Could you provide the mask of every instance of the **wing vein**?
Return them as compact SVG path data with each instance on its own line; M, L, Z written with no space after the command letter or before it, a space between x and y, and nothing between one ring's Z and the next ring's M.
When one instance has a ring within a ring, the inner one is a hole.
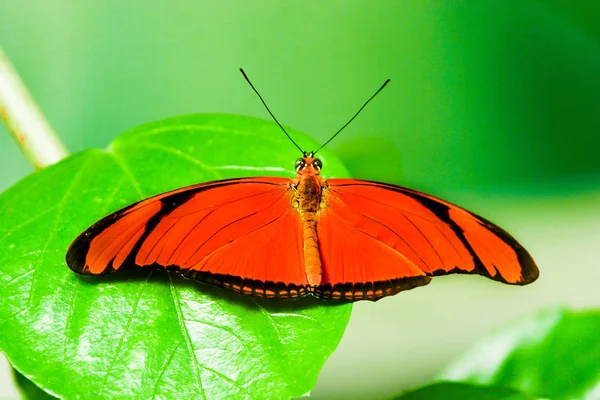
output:
M407 247L411 249L416 256L420 259L423 264L427 266L428 265L422 258L416 250L400 235L386 224L378 220L361 213L360 215L362 215L367 218L381 225L387 229L399 238ZM381 243L385 243L374 237L374 239L378 240ZM399 253L400 253L398 250L394 249L395 250ZM387 247L389 247L393 249L393 247L389 246Z
M169 257L169 261L170 260L180 247L183 243L188 237L207 217L213 213L215 209L212 209L195 224L193 228L189 230L189 231L177 245ZM161 253L162 255L162 251L161 249ZM163 249L164 251L164 246Z
M237 223L245 219L254 215L258 214L258 212L254 212L239 218L226 224L211 234L192 254L184 263L185 264L197 254L205 244L209 242L215 235L227 228L233 226L233 224ZM238 239L247 235L269 224L283 215L282 213L281 215L266 224L264 224L257 228L241 236L239 236L235 239L227 243L228 244L233 242ZM283 197L285 193L283 191L282 194L271 204L267 207L259 212L264 212L272 207ZM211 254L224 246L223 245L212 251Z
M417 225L407 216L403 214L402 214L413 226L421 235L429 245L440 261L442 267L447 268L442 258L439 254L438 252L427 237Z
M344 195L352 195L382 205L389 207L404 214L408 214L428 221L432 223L447 225L444 221L439 220L437 217L433 220L422 215L418 215L403 208L394 206L392 204L379 201L371 197L364 196L356 193L348 193ZM398 193L397 191L391 191ZM350 186L348 185L342 185L345 186ZM372 186L374 185L369 185ZM390 190L392 189L387 189Z
M415 263L400 252L391 246L386 243L381 241L373 235L354 225L350 223L346 220L340 217L337 213L333 212L338 218L338 219L346 224L352 228L353 228L366 235L374 239L374 240L388 248L405 259L418 269L422 271L425 275L425 272L415 264ZM331 212L332 210L328 211Z
M152 247L148 252L148 257L151 257L150 256L156 247L171 230L175 225L181 218L177 218L175 222L167 229L161 235L156 241ZM163 247L160 251L160 252L156 258L158 260L162 256L164 249L164 245ZM149 236L145 238L145 242L147 240ZM144 244L143 242L142 247Z
M458 250L452 241L446 234L445 232L438 227L436 225L436 228L444 237L447 241L452 247L455 251L459 258L464 262L466 262L465 261L462 255ZM458 240L462 243L461 239L457 237ZM454 267L459 267L458 265Z
M219 250L233 243L249 234L250 234L259 230L269 225L277 220L283 216L283 212L282 214L259 226L251 231L250 231L244 235L236 237L236 238L222 245L215 249L204 257L203 260L206 259L212 255ZM232 274L230 275L234 275L232 269Z

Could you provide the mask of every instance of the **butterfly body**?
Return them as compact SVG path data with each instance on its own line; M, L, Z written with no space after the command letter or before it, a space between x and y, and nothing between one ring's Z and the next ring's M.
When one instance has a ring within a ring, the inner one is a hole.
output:
M297 175L291 187L293 195L293 201L302 221L304 262L309 288L309 292L314 292L314 288L321 284L322 274L322 270L321 257L319 249L317 226L320 212L326 208L326 202L323 201L324 189L323 191L324 184L320 174L319 162L316 166L312 153L303 158L298 160L296 164Z

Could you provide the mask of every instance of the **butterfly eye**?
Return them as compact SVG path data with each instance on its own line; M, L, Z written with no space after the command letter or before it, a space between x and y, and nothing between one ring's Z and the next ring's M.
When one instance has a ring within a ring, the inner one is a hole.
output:
M316 170L320 170L322 167L322 163L320 159L315 158L313 162L313 166Z
M304 168L305 164L304 160L302 158L298 158L295 163L295 168L297 172L303 168Z

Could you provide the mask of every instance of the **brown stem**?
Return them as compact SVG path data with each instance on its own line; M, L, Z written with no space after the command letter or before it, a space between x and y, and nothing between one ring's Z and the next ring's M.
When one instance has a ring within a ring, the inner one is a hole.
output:
M6 55L0 47L0 117L5 123L8 129L31 163L38 169L52 164L67 156L68 152L46 119Z

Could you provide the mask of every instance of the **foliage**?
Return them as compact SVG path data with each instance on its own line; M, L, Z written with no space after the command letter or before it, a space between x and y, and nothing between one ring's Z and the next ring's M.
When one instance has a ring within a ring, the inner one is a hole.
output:
M535 397L557 399L600 399L600 342L598 338L598 329L600 325L600 311L596 310L579 312L568 311L564 309L549 309L512 323L474 346L470 351L451 365L441 374L441 378L491 385L500 385L516 389Z

